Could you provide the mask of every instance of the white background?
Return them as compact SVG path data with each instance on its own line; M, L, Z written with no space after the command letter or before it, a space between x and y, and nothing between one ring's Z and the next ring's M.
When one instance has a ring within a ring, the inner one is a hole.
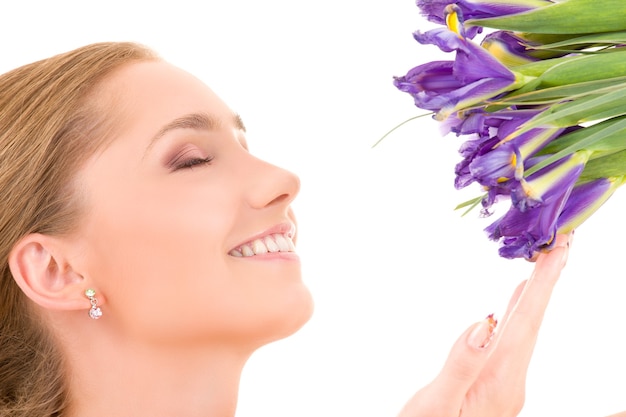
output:
M394 416L413 392L435 376L454 341L465 328L492 312L500 316L515 286L529 275L532 265L521 260L509 261L497 258L497 245L487 240L482 230L489 223L472 214L462 218L452 208L477 192L474 188L465 193L453 190L453 169L461 140L453 136L442 138L434 121L426 117L403 126L374 149L370 148L387 130L422 111L413 107L411 97L394 89L391 77L434 58L434 48L419 47L410 34L425 25L412 0L322 0L301 2L291 0L117 1L96 2L59 0L13 2L2 7L0 72L95 41L130 40L147 44L171 62L197 75L221 95L246 120L252 152L299 174L304 185L295 206L301 225L299 247L306 281L316 299L315 317L296 335L261 349L249 362L242 379L238 417ZM626 409L623 323L626 316L622 270L624 224L619 217L626 204L626 193L621 189L600 212L577 231L571 257L546 316L529 375L527 401L522 416L601 416Z

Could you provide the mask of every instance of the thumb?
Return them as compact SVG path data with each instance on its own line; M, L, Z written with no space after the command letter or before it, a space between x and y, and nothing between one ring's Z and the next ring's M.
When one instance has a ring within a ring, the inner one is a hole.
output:
M453 346L441 372L431 384L431 388L437 392L439 397L452 405L456 404L460 405L471 387L482 371L489 358L489 348L497 323L492 314L483 320L473 325L465 331Z
M497 322L491 314L486 319L471 326L463 333L455 343L441 372L431 383L419 391L415 395L405 406L398 417L407 417L458 416L465 397L473 383L481 372L489 357L489 347Z

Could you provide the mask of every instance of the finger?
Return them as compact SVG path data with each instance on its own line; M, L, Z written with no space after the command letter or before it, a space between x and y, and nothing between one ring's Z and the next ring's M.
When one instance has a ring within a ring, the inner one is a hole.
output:
M505 313L502 318L501 322L506 323L510 315L517 303L525 287L529 280L524 280L517 286L507 306ZM500 326L503 327L505 326Z
M473 325L465 331L453 346L441 372L429 387L434 394L430 397L435 401L441 401L445 404L439 404L439 409L446 405L458 413L461 405L468 391L482 371L489 358L490 350L490 344L497 322L491 314L484 320Z
M506 323L510 314L517 303L528 281L529 280L523 280L516 288L509 302L505 313L502 319L501 323ZM563 246L566 236L568 240L564 244L570 249L573 237L573 231L571 234L567 235L557 236L557 240L555 243L555 247L559 246ZM534 263L539 257L539 253L534 258L530 260Z
M559 235L555 246L549 253L541 254L536 261L534 271L529 280L522 286L517 288L522 290L517 300L511 303L512 307L501 327L497 342L498 346L491 359L492 363L491 369L496 372L501 373L501 377L508 375L524 379L544 314L554 287L558 279L567 259L571 235Z

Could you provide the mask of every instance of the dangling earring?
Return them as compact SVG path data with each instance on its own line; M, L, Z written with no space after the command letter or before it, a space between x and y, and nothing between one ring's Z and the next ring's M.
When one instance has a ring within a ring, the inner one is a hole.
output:
M88 313L91 318L95 320L100 318L102 316L102 312L101 310L97 305L97 300L95 297L96 292L92 289L86 289L85 294L89 300L91 304L91 307Z

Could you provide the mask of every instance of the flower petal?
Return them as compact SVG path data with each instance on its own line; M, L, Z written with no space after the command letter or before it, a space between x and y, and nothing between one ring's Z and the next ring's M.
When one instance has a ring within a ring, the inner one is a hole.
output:
M483 0L417 0L417 4L422 14L430 21L440 24L446 24L446 9L448 5L454 4L459 9L463 19L477 19L502 16L531 10L535 8L553 3L547 0L493 0L489 1ZM472 38L483 29L479 27L471 27L466 34L467 37Z
M581 224L600 208L608 199L618 187L624 183L625 177L615 178L602 178L576 186L572 191L558 220L558 233L566 233L576 228Z
M493 97L508 90L516 81L515 74L502 65L485 50L479 46L447 29L441 28L422 33L417 31L414 36L418 42L437 45L442 50L447 52L456 51L456 61L434 61L413 68L404 77L394 77L394 83L397 88L412 95L417 107L437 112L437 120L443 120L458 110Z

